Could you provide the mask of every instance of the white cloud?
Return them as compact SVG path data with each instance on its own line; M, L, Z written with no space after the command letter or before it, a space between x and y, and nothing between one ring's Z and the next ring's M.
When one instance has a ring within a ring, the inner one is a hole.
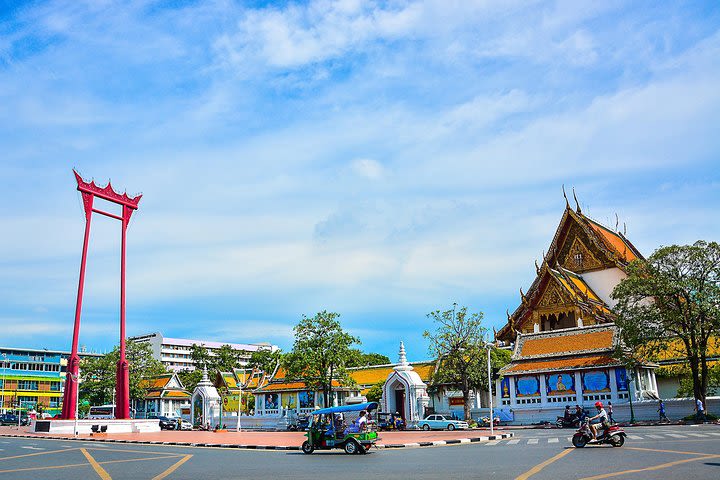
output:
M384 170L382 166L378 161L371 159L357 159L352 162L352 170L359 176L372 180L380 179L384 174Z

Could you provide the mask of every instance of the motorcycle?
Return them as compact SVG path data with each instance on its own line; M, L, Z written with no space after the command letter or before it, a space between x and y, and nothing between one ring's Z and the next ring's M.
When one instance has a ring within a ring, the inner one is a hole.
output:
M597 439L593 440L592 430L590 429L589 420L585 420L578 430L572 438L573 445L577 448L581 448L590 443L600 445L605 444L609 444L615 447L620 447L624 445L626 434L623 429L616 425L611 425L606 429L602 429L599 433Z
M557 428L578 428L580 424L580 420L574 414L567 418L563 416L557 416L556 425Z

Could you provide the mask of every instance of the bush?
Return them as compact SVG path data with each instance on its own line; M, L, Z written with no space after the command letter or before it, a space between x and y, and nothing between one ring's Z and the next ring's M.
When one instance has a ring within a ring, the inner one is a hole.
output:
M706 421L709 421L714 422L718 420L718 417L710 413L705 413ZM690 422L696 421L697 417L696 414L692 414L683 418L682 420Z

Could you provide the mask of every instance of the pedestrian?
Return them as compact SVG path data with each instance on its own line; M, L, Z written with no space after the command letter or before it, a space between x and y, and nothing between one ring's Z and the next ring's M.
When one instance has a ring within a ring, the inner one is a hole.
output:
M607 411L608 415L608 421L611 423L616 423L613 417L613 407L611 402L609 400L608 403L608 407Z
M666 421L664 422L669 422L669 420L666 415L665 411L665 407L664 403L662 399L660 399L659 402L658 415L659 413L659 421L661 422Z
M695 408L697 412L697 421L700 423L704 423L706 419L704 411L704 406L702 401L698 398L696 401L696 406Z

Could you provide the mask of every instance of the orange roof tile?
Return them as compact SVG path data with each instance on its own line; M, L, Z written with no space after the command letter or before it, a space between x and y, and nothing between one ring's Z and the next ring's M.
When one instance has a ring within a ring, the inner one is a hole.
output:
M166 391L164 397L179 398L189 398L191 397L190 393L176 390Z
M393 370L394 365L388 366L373 366L354 369L348 371L349 376L359 385L372 385L384 382ZM416 372L424 382L429 381L434 371L434 363L430 362L411 364Z
M162 392L160 391L154 391L150 392L146 395L145 394L145 398L160 398Z
M258 390L261 392L291 391L305 390L308 388L306 382L279 382L277 383L272 383ZM337 381L333 381L332 384L333 387L340 387L340 385Z
M526 338L521 340L523 341L519 355L521 357L528 357L540 355L565 354L574 352L605 349L609 349L613 348L613 339L614 331L610 329L588 332L581 332L565 335L557 335L539 336L536 338Z
M632 247L630 247L620 235L612 231L592 220L586 217L587 218L592 229L602 238L605 243L618 253L618 254L624 261L628 262L637 259Z
M554 371L568 369L593 368L620 364L617 360L607 355L597 355L592 356L560 359L538 360L513 362L505 369L503 369L503 374L525 372Z

